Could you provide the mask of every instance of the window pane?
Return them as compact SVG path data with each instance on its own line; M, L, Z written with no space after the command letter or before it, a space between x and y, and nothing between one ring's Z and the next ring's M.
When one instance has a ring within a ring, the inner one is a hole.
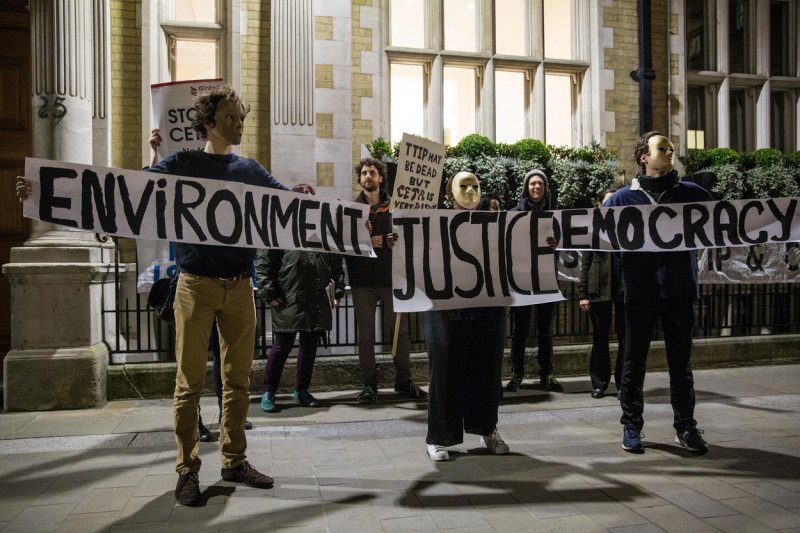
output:
M216 0L175 0L175 20L191 22L201 22L212 23L216 22Z
M729 0L729 50L730 72L735 73L751 73L750 56L750 31L749 0Z
M525 104L525 78L523 72L496 71L495 76L496 87L495 118L496 141L512 144L525 137L525 125L526 121Z
M391 27L391 45L402 47L425 48L425 31L424 0L391 0L391 11L390 15Z
M473 52L477 50L477 35L476 0L444 0L444 26L445 30L444 41L444 46L446 50L469 51Z
M423 67L418 65L391 64L391 104L391 140L392 144L401 140L404 132L420 136L424 136L423 112L424 108L423 78Z
M786 138L786 114L784 93L780 92L774 92L771 94L770 109L771 118L770 125L771 129L770 146L775 149L788 153Z
M687 149L704 149L706 134L705 128L706 118L705 91L703 87L689 87L687 93L687 131Z
M475 132L476 92L475 70L470 68L445 67L443 71L443 111L444 141L446 145L456 145L461 138Z
M744 89L730 90L730 148L740 152L747 151L747 120L746 95Z
M546 143L558 146L573 146L572 80L570 75L545 75L545 97L546 101L545 110L545 127Z
M788 11L788 5L784 2L772 2L770 12L770 76L790 76L788 54L790 41L788 31L789 16Z
M504 1L495 3L495 28L496 50L496 54L513 55L527 55L525 31L526 23L526 12L524 0L502 0Z
M686 28L688 68L690 70L712 70L706 59L707 54L706 45L706 18L707 14L706 7L706 0L687 0Z
M573 39L572 30L572 5L571 1L559 0L544 0L543 6L544 28L544 53L546 58L573 59L572 41Z
M217 77L216 65L217 47L216 41L205 41L197 40L175 39L174 43L175 75L175 81L198 79L208 79Z

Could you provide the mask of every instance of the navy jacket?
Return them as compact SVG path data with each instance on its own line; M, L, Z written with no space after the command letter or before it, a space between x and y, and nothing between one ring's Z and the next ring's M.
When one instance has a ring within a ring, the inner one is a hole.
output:
M625 290L625 302L667 298L699 299L698 270L695 250L690 251L654 252L622 252L622 273ZM673 172L659 179L674 179L674 185L665 191L657 201L641 187L638 177L634 179L633 184L618 190L602 207L713 201L711 194L700 186L690 182L677 181L677 175Z

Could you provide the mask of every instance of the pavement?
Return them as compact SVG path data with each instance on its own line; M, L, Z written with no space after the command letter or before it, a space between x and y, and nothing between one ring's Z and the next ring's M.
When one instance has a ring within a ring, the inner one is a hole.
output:
M789 365L696 370L697 419L711 450L699 456L674 444L667 373L654 372L647 375L643 454L631 454L621 449L620 409L614 395L592 400L588 378L564 378L565 393L545 393L537 384L526 381L519 393L505 393L498 428L511 449L510 455L494 456L480 448L478 436L466 435L464 445L452 447L449 462L433 463L425 454L426 406L382 388L378 405L362 406L355 401L357 390L319 393L320 408L300 408L289 395L278 395L279 413L263 413L258 396L252 398L249 419L256 427L248 433L248 459L257 469L276 478L274 488L263 491L221 481L218 443L200 443L202 505L191 509L176 504L171 399L111 402L99 409L0 414L0 530L5 531L329 531L334 532L485 531L682 531L800 531L800 365ZM215 397L203 397L202 408L206 425L218 416Z

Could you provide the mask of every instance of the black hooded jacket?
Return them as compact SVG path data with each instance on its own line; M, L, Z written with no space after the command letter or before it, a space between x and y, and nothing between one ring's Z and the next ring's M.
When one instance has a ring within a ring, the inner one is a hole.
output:
M550 199L549 182L545 173L540 170L533 170L526 174L520 198L518 205L510 209L510 211L534 211L541 212L551 210ZM538 202L534 202L529 195L528 190L529 181L535 176L540 176L544 182L545 188L545 194L542 200Z

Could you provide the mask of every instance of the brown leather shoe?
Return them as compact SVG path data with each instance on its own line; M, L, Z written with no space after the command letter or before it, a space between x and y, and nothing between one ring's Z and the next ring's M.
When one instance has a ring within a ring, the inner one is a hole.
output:
M275 481L270 477L259 472L246 461L244 461L235 468L221 468L221 475L223 480L236 483L241 483L247 486L258 488L271 488Z
M201 496L199 485L199 476L197 472L190 472L186 474L180 475L175 490L175 497L177 502L182 505L189 506L195 506L200 502Z

